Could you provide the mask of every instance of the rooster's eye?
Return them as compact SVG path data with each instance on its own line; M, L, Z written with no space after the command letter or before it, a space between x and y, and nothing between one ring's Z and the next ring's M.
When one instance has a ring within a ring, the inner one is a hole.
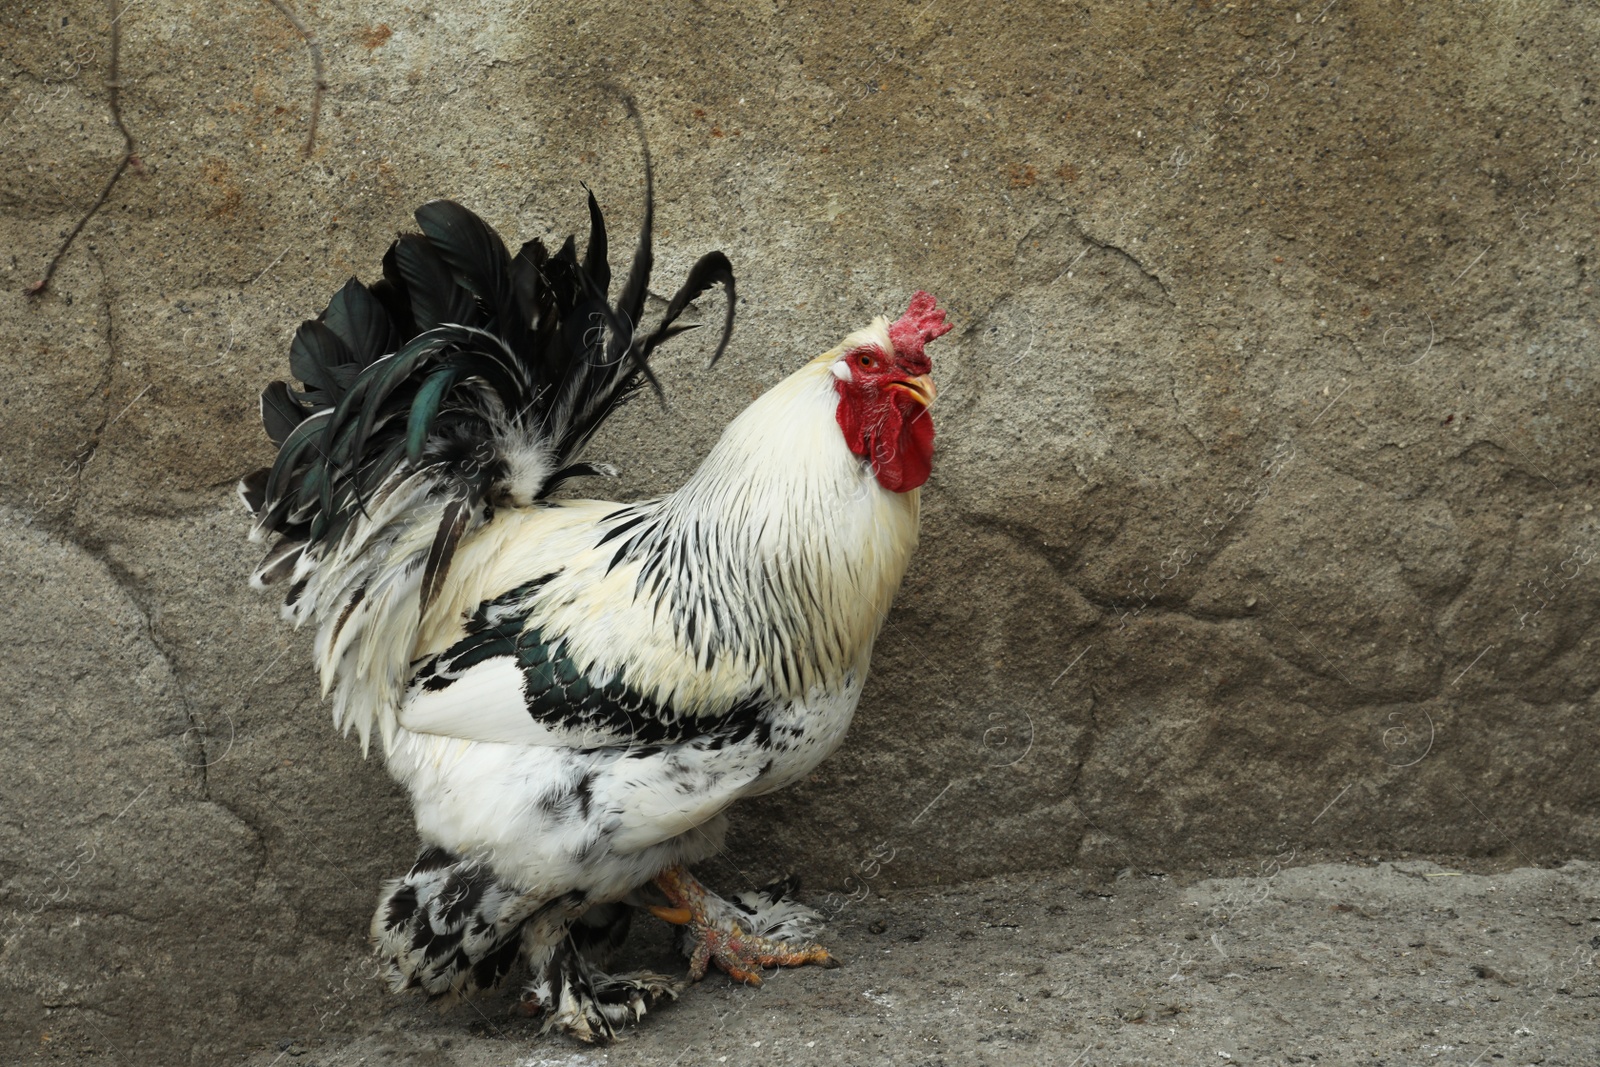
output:
M875 362L871 354L862 351L857 357L858 364L863 368L871 368Z

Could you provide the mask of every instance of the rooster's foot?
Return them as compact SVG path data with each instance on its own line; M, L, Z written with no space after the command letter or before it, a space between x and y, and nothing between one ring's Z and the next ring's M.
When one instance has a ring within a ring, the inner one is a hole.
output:
M655 883L667 897L671 907L650 909L659 917L684 927L682 947L690 962L689 979L699 981L712 963L734 979L757 987L762 984L759 969L813 963L832 968L839 964L823 946L807 940L822 918L815 912L787 898L795 887L793 880L784 880L729 903L709 891L682 867L674 867L657 876Z
M613 976L595 969L578 953L561 947L539 973L539 977L524 990L521 1008L529 1014L546 1013L541 1033L560 1032L583 1042L605 1044L614 1040L621 1025L637 1021L663 997L675 999L683 987L682 980L646 971Z

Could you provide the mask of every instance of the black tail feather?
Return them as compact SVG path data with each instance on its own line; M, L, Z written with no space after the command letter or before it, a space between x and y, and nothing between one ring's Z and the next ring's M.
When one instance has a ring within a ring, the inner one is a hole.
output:
M314 560L407 473L426 470L435 487L433 502L454 501L441 514L426 584L431 592L444 581L455 542L501 497L524 503L548 495L565 479L594 470L576 459L606 418L646 383L660 390L647 361L661 344L687 329L676 322L691 302L719 283L726 289L727 307L713 363L729 343L735 310L735 280L726 255L712 251L696 263L652 330L640 328L653 260L653 173L645 145L646 196L641 230L626 279L614 304L607 296L612 279L605 219L592 193L588 195L590 228L582 260L571 236L553 256L540 240L529 241L512 257L498 234L470 210L448 200L431 201L415 213L421 233L400 236L383 259L383 278L369 287L351 278L319 317L302 325L291 344L290 367L305 391L274 382L262 395L263 423L280 452L270 472L242 493L256 515L258 530L305 542ZM507 461L519 450L538 457L537 463ZM527 480L532 469L534 484L509 484L514 470Z
M323 323L334 333L339 336L353 353L359 366L368 366L395 348L398 342L392 311L374 292L352 277L333 298L322 316Z

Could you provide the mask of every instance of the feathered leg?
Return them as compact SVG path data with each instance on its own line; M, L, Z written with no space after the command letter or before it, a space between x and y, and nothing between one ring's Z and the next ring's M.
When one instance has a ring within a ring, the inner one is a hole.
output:
M433 997L462 996L497 985L515 963L522 946L522 928L545 904L498 880L485 866L435 846L424 850L406 876L386 882L369 930L394 991L417 987Z
M535 976L524 991L523 1008L548 1014L542 1032L559 1031L588 1043L614 1040L617 1026L640 1018L663 997L675 998L682 988L682 980L646 971L613 976L601 970L626 937L633 909L623 904L587 905L581 894L573 893L551 900L524 893L501 881L484 865L434 846L424 850L407 875L386 883L370 929L394 990L417 988L434 998L464 996L498 985L521 955Z
M786 943L813 941L825 923L822 914L798 902L800 884L797 876L789 875L760 888L740 893L727 902L744 914L734 918L751 933Z
M743 894L733 903L712 894L683 867L673 867L657 876L654 883L667 896L670 906L650 908L658 917L685 927L680 946L690 961L689 977L693 982L702 979L711 963L742 983L759 986L763 982L758 972L760 968L815 963L831 968L839 964L824 947L808 940L821 920L819 914L786 898L794 883L784 880L757 892Z
M572 921L560 942L544 948L535 967L535 978L524 990L523 1009L548 1013L542 1032L559 1031L590 1044L610 1042L622 1024L638 1020L664 996L675 999L684 984L678 979L650 972L610 975L600 970L625 937L632 913L626 905L609 904L592 907Z

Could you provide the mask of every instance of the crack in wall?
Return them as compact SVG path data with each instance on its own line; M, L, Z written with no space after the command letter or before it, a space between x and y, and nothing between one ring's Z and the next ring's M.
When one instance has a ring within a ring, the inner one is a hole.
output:
M117 587L140 617L145 637L161 660L171 678L175 697L181 705L188 727L179 737L174 747L179 764L194 772L200 799L210 800L207 770L211 762L209 752L209 727L197 713L175 651L160 634L155 622L155 611L148 605L136 580L124 567L106 555L102 548L79 537L67 537L69 543L102 565ZM198 754L198 760L190 759L190 751Z
M206 769L210 762L207 743L208 729L197 714L175 655L158 632L151 609L131 573L103 552L103 548L85 537L87 524L80 515L85 471L97 455L108 428L149 390L149 385L113 415L114 402L109 392L120 362L120 344L113 288L103 260L90 246L86 255L99 272L105 321L104 342L107 349L102 371L91 395L100 401L100 417L86 439L78 446L69 465L70 487L64 524L55 533L101 564L140 616L146 636L167 669L189 725L177 747L180 762L197 771L200 797L209 797ZM192 747L200 757L197 763L184 754Z
M108 279L104 263L91 249L88 257L99 275L102 298L100 304L106 317L105 342L106 354L97 377L84 400L83 406L99 405L99 418L87 435L72 448L70 455L59 461L63 485L53 478L46 478L39 487L45 494L42 500L37 492L18 487L22 499L14 501L15 505L33 520L44 518L46 528L58 532L67 526L74 525L80 497L84 472L96 456L102 436L112 420L110 389L115 376L117 357ZM0 468L5 464L0 457Z
M1085 226L1075 218L1069 219L1080 238L1097 248L1112 252L1120 256L1135 267L1142 275L1157 285L1168 304L1175 308L1179 306L1165 281L1154 271L1145 266L1143 262L1124 248L1108 240L1103 240L1092 235Z

